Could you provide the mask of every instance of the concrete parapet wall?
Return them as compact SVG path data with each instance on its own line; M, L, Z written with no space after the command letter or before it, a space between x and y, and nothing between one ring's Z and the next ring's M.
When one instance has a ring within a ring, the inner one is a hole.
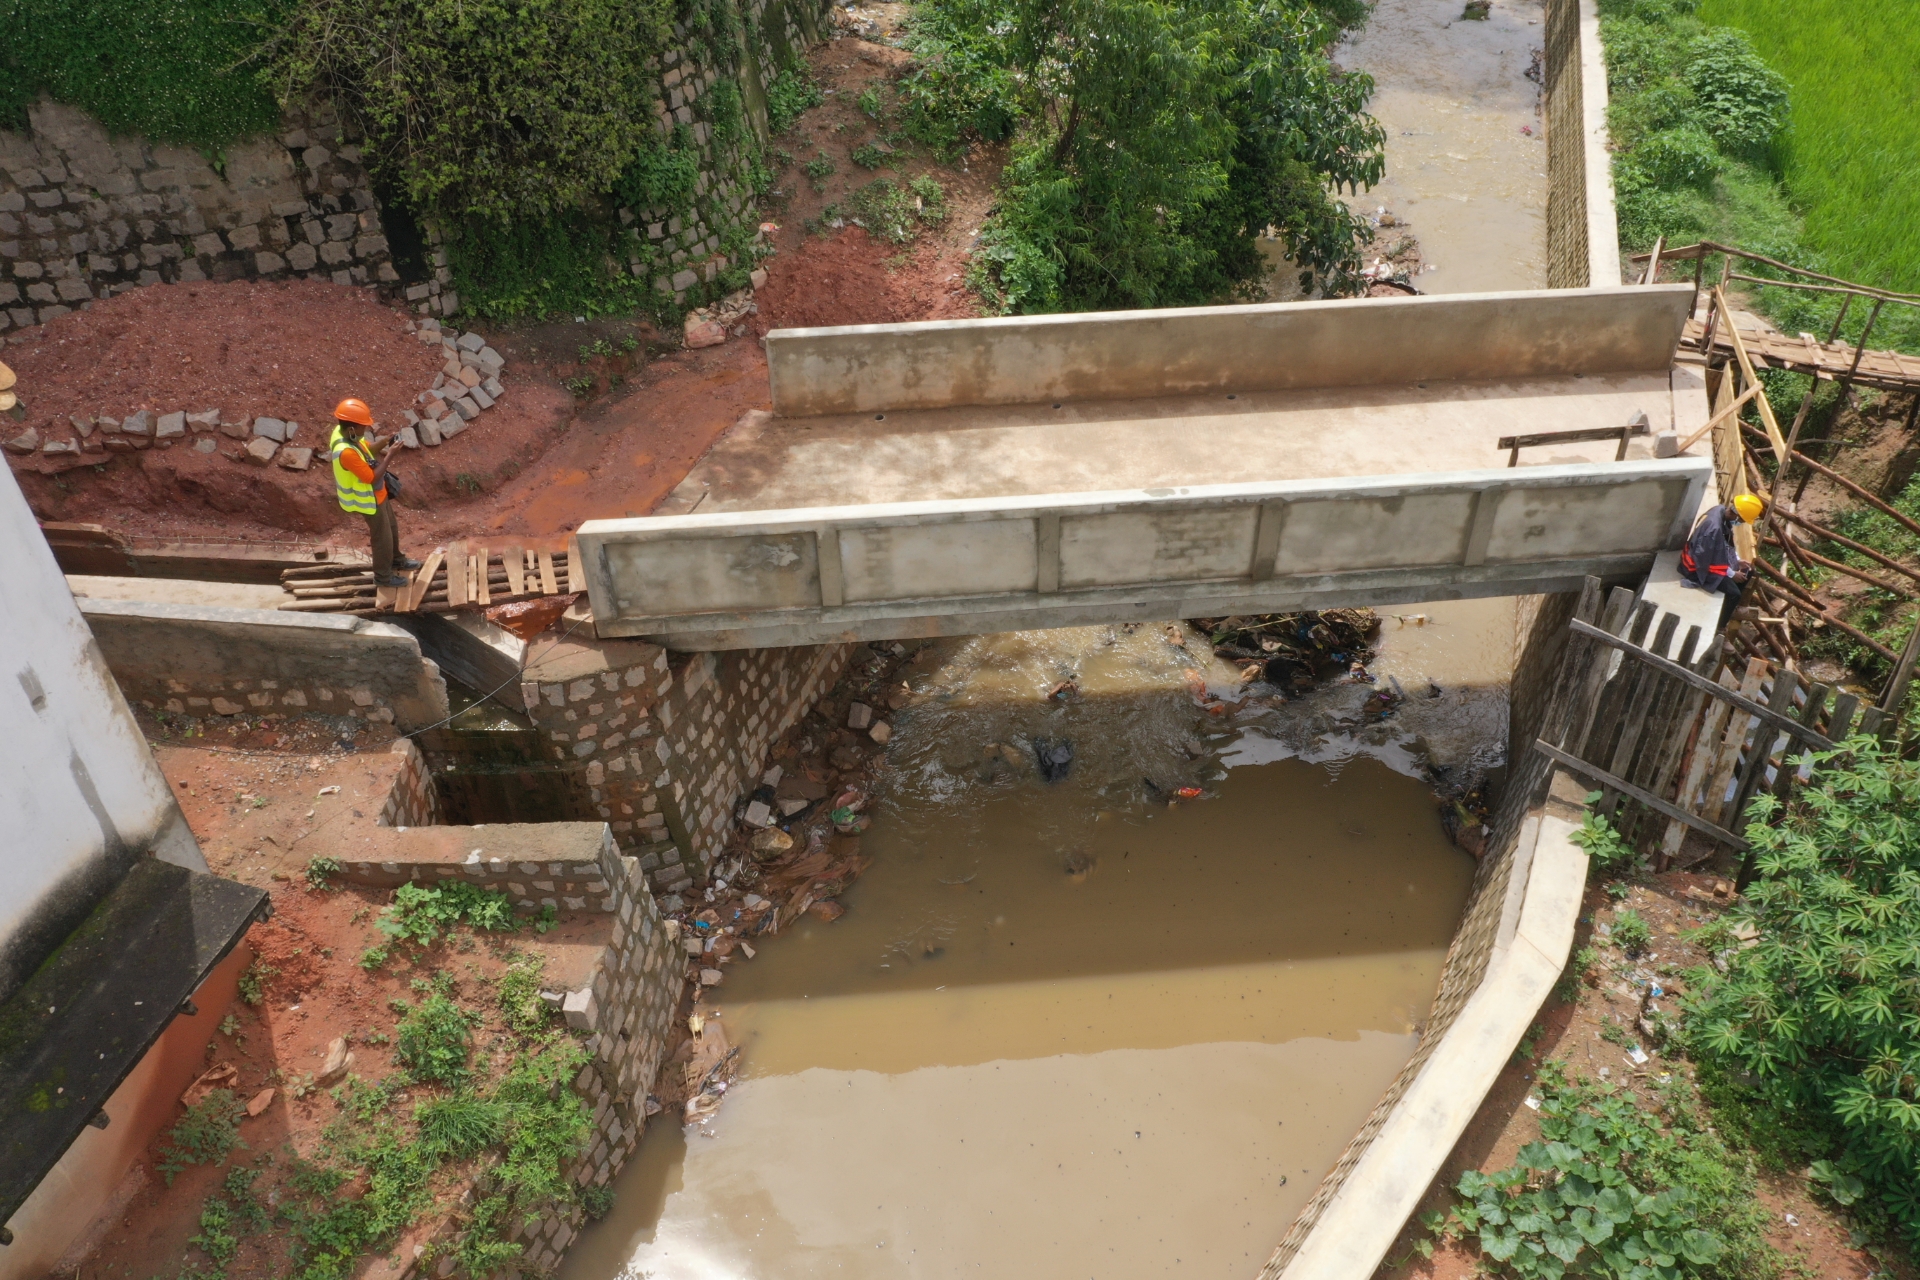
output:
M191 715L331 714L393 724L405 731L443 720L449 712L445 682L411 635L390 624L349 617L85 598L78 601L111 672L127 697L152 709Z
M1547 231L1548 283L1555 290L1617 285L1622 276L1607 124L1607 83L1596 0L1547 0L1544 89L1548 164Z
M907 503L587 522L578 533L597 629L604 635L644 635L679 649L727 649L859 639L973 633L1098 622L1575 589L1586 572L1609 578L1644 573L1655 552L1679 545L1711 475L1707 459L1676 459L1398 476Z
M766 337L774 411L792 417L952 406L1146 398L1192 393L1392 385L1434 380L1516 379L1668 369L1694 295L1686 286L1628 289L1620 287L1286 303L780 330Z

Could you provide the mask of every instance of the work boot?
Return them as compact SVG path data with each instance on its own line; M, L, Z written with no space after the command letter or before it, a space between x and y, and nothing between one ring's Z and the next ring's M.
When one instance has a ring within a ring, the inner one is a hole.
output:
M392 567L396 572L421 568L423 562L417 559L402 557L393 562Z
M410 577L403 573L376 575L376 585L387 587L404 587L410 584Z

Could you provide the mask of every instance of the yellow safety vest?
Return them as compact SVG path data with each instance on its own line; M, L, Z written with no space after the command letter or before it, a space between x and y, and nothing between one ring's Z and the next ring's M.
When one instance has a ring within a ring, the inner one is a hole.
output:
M377 514L377 501L373 484L358 477L343 464L342 457L349 449L355 451L371 466L375 460L362 442L347 442L340 427L337 423L329 440L329 450L339 506L347 512L366 515Z

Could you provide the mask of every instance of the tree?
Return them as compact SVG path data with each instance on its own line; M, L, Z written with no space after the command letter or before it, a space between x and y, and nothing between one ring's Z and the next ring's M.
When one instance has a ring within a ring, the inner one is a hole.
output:
M983 233L979 261L984 279L1010 311L1145 307L1210 302L1244 291L1265 273L1256 239L1271 226L1292 256L1334 293L1352 284L1368 229L1331 192L1370 186L1383 174L1384 132L1362 109L1373 88L1369 77L1336 72L1325 53L1338 27L1309 0L963 0L930 0L920 39L958 66L997 67L1010 74L995 84L1017 120L1014 153L1004 177L1000 208ZM979 93L956 93L979 118Z

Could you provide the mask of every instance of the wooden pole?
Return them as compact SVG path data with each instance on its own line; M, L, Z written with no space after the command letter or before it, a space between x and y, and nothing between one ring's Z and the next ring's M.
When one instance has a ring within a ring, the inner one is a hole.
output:
M1916 660L1920 660L1920 616L1916 616L1914 627L1878 704L1882 711L1897 722L1901 705L1904 700L1915 670Z

